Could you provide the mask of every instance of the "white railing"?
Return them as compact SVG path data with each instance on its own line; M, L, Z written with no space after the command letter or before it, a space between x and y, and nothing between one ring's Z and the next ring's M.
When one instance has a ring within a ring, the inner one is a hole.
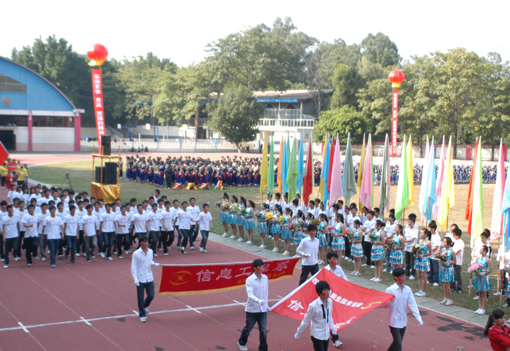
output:
M275 127L296 128L308 128L313 129L315 120L311 119L259 119L259 127Z
M200 139L196 141L192 139L167 138L159 140L159 149L174 149L172 150L183 149L191 150L196 149L236 149L236 145L223 140L213 139ZM136 149L140 148L144 149L146 147L152 151L158 149L158 142L154 142L153 139L135 139L133 142L126 139L123 141L111 142L111 147L112 153L117 152L120 146L122 152L132 148ZM91 150L94 146L96 151L98 150L98 141L82 141L79 143L82 147L82 151L87 150Z

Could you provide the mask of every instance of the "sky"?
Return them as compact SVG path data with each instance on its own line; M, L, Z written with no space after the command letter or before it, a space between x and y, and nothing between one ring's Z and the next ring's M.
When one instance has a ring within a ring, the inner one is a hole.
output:
M508 21L510 1L493 1L473 2L445 0L413 1L375 1L369 0L361 1L327 0L315 1L285 0L233 1L227 0L205 1L114 1L110 0L83 2L53 0L39 1L29 0L25 1L10 1L2 6L2 24L3 32L0 42L0 56L10 57L12 49L32 45L36 38L54 35L58 38L65 38L79 54L83 54L92 49L93 44L100 43L107 47L111 58L120 59L146 55L149 51L161 58L169 58L180 66L202 61L206 55L206 45L228 35L263 23L271 27L276 18L290 17L298 30L328 43L340 38L348 44L359 43L370 33L384 32L397 46L400 54L405 60L414 55L423 55L436 51L445 51L457 47L463 47L484 57L490 52L498 52L505 61L510 60L510 47Z

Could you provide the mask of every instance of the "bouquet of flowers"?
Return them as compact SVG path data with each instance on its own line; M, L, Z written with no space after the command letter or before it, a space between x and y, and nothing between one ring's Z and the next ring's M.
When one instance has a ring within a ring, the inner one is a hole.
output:
M477 275L481 273L484 269L484 266L481 264L477 262L473 262L468 268L468 273L473 273Z
M311 224L313 224L317 226L320 225L321 221L318 219L312 219L310 223Z
M265 214L266 221L267 219L268 221L273 219L274 216L273 213L269 212Z
M445 253L439 252L435 254L434 257L440 260L445 262L448 261L447 254Z
M418 253L421 249L421 245L417 244L414 244L412 247L412 253L414 254L418 254Z
M301 219L299 219L296 223L296 228L303 228L305 226L305 222Z
M222 205L220 205L220 208L223 210L229 210L231 204L229 203L231 202L226 202Z
M386 240L385 245L386 248L391 249L394 247L395 247L396 243L392 240Z
M245 216L247 213L246 209L244 208L243 207L240 211L240 215Z
M329 227L327 229L328 234L329 233L334 233L336 230L337 229L333 226Z
M355 234L354 230L351 230L351 229L347 231L346 236L350 239L348 240L353 240L355 236Z
M238 213L239 209L240 208L236 205L234 205L230 208L230 212L235 214Z
M277 220L279 223L284 223L285 221L285 217L283 216L279 216Z
M255 216L258 220L262 220L261 219L263 215L261 212L257 212L256 211Z
M286 226L286 229L291 230L295 230L296 228L296 224L292 223L288 223Z
M221 201L216 201L215 204L216 206L220 207L221 205Z
M380 237L379 239L379 236L374 233L370 233L372 234L369 234L369 240L374 241L379 241Z

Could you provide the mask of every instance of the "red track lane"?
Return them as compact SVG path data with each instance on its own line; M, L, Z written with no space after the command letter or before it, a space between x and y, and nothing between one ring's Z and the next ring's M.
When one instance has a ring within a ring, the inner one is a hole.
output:
M131 256L121 260L115 257L113 262L97 256L91 263L86 263L84 257L76 257L77 265L72 265L68 261L58 260L56 269L50 268L49 262L34 261L34 265L28 269L24 256L20 262L11 261L9 270L2 269L0 279L0 350L7 351L58 350L157 350L161 351L216 350L239 350L236 343L244 323L244 307L235 302L246 302L245 289L207 295L175 297L168 296L156 297L150 307L151 313L146 324L141 324L132 310L137 310L135 287L130 272ZM456 350L460 346L467 350L489 350L489 342L481 336L482 328L453 318L422 309L425 327L419 327L411 314L403 346L405 350ZM380 307L340 332L340 339L345 343L341 350L386 350L392 341L387 324L387 311ZM292 338L300 322L269 312L268 317L268 348L273 351L312 350L308 329L299 342ZM209 254L202 254L198 251L190 251L185 256L174 248L168 256L158 256L155 261L165 263L191 264L244 261L250 261L258 257L211 241L208 245ZM280 299L297 286L300 272L298 268L292 278L270 283L270 299ZM89 155L58 155L54 157L33 156L23 162L45 163L69 160L88 159ZM258 350L258 330L254 329L248 343L249 350ZM159 313L155 312L187 309L189 305L194 308L212 306L216 308ZM153 268L157 292L161 269ZM28 327L29 333L22 330L4 330L19 326L18 321ZM91 326L83 322L74 323L81 318L98 320L90 321ZM67 322L59 325L31 326L58 322ZM0 199L6 195L5 189L0 189Z

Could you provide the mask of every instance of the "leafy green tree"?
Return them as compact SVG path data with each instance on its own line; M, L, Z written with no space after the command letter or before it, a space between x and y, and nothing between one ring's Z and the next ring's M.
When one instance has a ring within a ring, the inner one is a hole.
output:
M345 105L348 105L357 108L358 102L356 94L361 84L361 78L357 73L356 69L341 63L338 63L335 67L333 75L331 79L334 89L330 105L332 109L339 108Z
M316 123L314 131L314 140L321 141L325 141L328 134L333 135L339 135L341 143L346 143L348 133L351 133L351 141L354 143L361 143L363 138L363 134L367 132L368 128L368 124L365 118L351 106L345 105L342 107L329 110L323 112L320 120Z
M383 67L398 65L402 59L398 53L398 49L395 43L391 41L389 37L380 32L375 35L375 36L371 33L367 35L367 37L362 40L361 45L361 49L362 55L372 62L379 64Z
M210 104L208 107L210 111L210 120L209 125L214 131L218 132L228 141L235 144L239 151L241 143L254 140L258 131L257 126L260 118L263 114L264 109L264 105L256 102L252 95L252 91L246 87L239 85L236 87L228 87L223 95L218 101L218 103Z

